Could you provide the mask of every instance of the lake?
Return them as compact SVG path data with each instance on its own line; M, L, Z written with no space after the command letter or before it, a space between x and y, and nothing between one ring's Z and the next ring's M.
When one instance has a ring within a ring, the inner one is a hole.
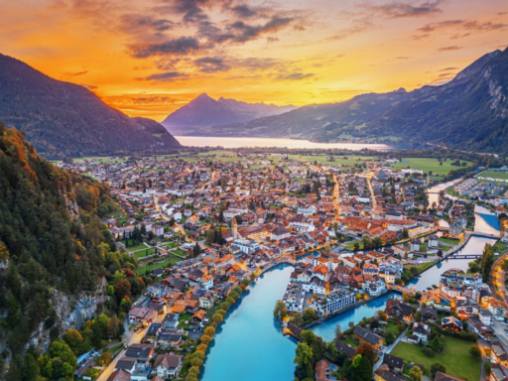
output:
M277 148L300 149L342 149L346 150L359 151L363 149L367 149L379 151L385 151L390 150L390 146L383 144L373 144L351 143L346 142L340 143L324 143L312 142L307 140L276 138L263 138L241 137L210 137L188 136L174 136L183 146L196 147L211 147L234 148Z

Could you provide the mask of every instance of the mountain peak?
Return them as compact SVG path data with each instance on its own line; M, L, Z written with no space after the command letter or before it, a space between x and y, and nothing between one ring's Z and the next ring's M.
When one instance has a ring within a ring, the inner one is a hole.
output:
M155 134L150 133L157 129L153 121L149 127L146 122L142 125L121 112L107 105L91 91L82 86L53 79L19 60L0 54L0 85L2 92L0 99L0 119L9 126L15 127L25 133L27 138L43 156L58 158L67 156L98 155L153 151L165 152L180 146L159 124L159 132Z
M171 133L183 135L201 135L206 136L212 134L208 127L234 123L241 123L258 118L267 116L276 115L288 111L293 108L287 107L283 107L259 103L254 104L226 98L222 97L217 100L211 97L207 93L202 93L187 104L170 114L162 123Z

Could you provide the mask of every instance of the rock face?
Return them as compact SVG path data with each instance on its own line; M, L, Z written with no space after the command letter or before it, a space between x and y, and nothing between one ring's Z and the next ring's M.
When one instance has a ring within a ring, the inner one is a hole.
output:
M105 252L115 245L102 222L108 212L118 207L111 197L106 186L86 177L60 169L41 158L31 146L25 142L21 133L13 128L6 128L0 123L0 255L3 265L0 269L0 318L3 328L0 332L0 347L8 347L11 353L21 353L28 342L41 347L48 343L50 330L59 328L64 319L78 308L74 318L89 317L96 306L104 301L105 293L104 277L110 275ZM81 307L74 304L79 300L84 300Z
M282 106L282 107L260 103L256 104L245 103L230 99L220 98L217 101L206 94L202 94L184 106L170 114L162 123L173 135L213 136L213 131L216 126L234 123L241 123L265 116L281 114L294 108L290 106Z
M34 69L20 61L4 55L0 55L0 121L24 132L27 138L44 157L55 158L77 156L164 152L170 151L179 147L179 143L157 122L144 119L132 118L109 106L85 87L53 79ZM151 127L146 127L149 122Z
M368 142L382 142L405 146L421 146L427 143L462 149L508 153L508 49L503 51L497 50L483 56L462 71L448 83L437 86L426 86L410 92L401 89L394 92L382 94L364 94L345 102L332 104L305 106L280 115L265 117L242 123L233 123L217 127L209 131L215 136L245 136L302 138L328 142L348 139L357 139Z

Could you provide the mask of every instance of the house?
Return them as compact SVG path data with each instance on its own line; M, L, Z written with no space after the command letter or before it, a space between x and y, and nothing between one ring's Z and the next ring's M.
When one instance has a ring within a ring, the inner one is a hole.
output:
M154 363L154 368L157 375L158 376L164 379L178 375L182 364L182 356L171 353L165 353L157 356Z
M461 321L453 316L449 316L444 318L441 320L441 326L446 329L448 329L454 331L460 331L463 329L463 325Z
M490 360L492 364L502 365L500 366L508 367L508 355L507 353L501 345L495 344L491 346L491 349Z
M315 371L315 380L318 381L329 381L336 380L336 379L333 375L333 373L339 368L334 364L324 359L320 359L316 364Z
M401 373L404 366L404 361L402 358L386 353L383 358L383 364L386 364L389 368L392 371L396 373Z
M123 356L122 358L118 360L117 364L115 369L119 370L123 370L127 372L130 374L134 371L136 364L136 359Z
M383 344L384 342L384 338L376 334L369 330L359 326L356 326L354 330L354 334L360 341L361 342L368 344L372 346L377 350L379 350Z
M488 380L491 381L506 381L508 378L508 368L498 365L493 365L491 369Z
M387 302L385 310L387 315L396 319L403 320L407 323L411 323L414 317L413 314L413 307L396 299L392 299Z
M406 379L402 376L397 374L390 371L387 366L382 366L376 370L374 374L374 380L377 381L406 381Z
M134 344L127 347L125 353L125 357L129 358L134 359L138 362L148 362L152 357L154 353L154 347L150 344Z
M431 334L429 326L427 324L419 323L414 323L413 326L412 330L412 334L409 339L415 343L427 343L430 332Z
M131 381L131 374L128 372L122 369L117 369L108 377L107 381Z
M151 322L156 316L157 315L156 311L153 310L149 308L143 307L132 307L129 312L128 318L129 320L129 324L135 324L147 322Z
M339 353L344 353L348 359L352 359L356 353L356 351L355 349L344 342L340 341L336 341L336 348Z

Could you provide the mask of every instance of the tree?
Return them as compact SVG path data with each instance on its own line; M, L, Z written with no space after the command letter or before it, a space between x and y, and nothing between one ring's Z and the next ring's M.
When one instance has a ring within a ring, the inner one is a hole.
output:
M349 381L370 381L372 377L372 366L370 362L366 357L359 353L353 357L353 358L350 364L346 370L346 376Z
M307 324L314 321L318 318L317 312L312 308L306 308L304 311L302 316L304 324Z
M300 341L297 346L295 358L296 369L295 371L298 378L303 379L307 377L313 377L314 371L314 363L313 365L314 354L312 349L306 342Z
M474 357L476 358L480 358L481 356L481 352L477 345L473 345L470 350L470 354Z
M63 339L69 346L75 354L80 354L84 352L89 349L85 342L85 341L81 333L76 329L71 328L66 331L63 336Z
M201 252L201 248L198 242L196 242L193 248L193 256L195 257L199 256Z
M430 369L432 377L433 380L437 372L441 372L445 373L446 371L446 370L445 366L439 363L433 363Z
M422 379L423 373L420 367L415 365L410 370L408 374L411 380L414 381L421 381Z
M287 308L285 304L282 300L277 300L274 310L274 316L277 320L282 321L287 314Z
M484 282L488 282L490 271L495 259L494 256L494 249L492 245L486 243L483 254L480 260L480 266L481 270L482 278Z

